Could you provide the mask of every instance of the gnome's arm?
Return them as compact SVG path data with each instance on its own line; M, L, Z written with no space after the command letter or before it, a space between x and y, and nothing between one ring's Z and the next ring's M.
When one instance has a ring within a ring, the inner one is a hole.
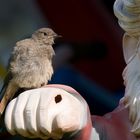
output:
M92 128L90 113L86 102L75 90L70 87L61 85L47 85L49 86L37 89L29 90L22 93L16 98L11 101L8 106L6 110L5 117L5 121L6 127L9 133L13 134L11 135L19 134L25 137L32 138L37 138L46 139L50 138L57 139L69 139L69 138L73 140L91 140L94 134L94 138L99 136L94 132L92 131L96 131ZM94 139L97 140L99 139Z

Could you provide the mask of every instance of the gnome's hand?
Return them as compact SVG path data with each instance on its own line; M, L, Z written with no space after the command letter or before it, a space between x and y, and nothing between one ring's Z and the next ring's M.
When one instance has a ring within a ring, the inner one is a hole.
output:
M11 101L8 105L6 109L5 117L5 121L6 127L9 133L13 134L11 135L19 134L25 137L34 138L38 138L47 139L51 138L56 139L61 139L64 135L65 134L70 137L80 130L86 125L87 121L87 105L85 101L79 94L75 94L67 92L67 91L60 88L48 87L42 87L44 88L35 89L26 91L22 93L16 98Z

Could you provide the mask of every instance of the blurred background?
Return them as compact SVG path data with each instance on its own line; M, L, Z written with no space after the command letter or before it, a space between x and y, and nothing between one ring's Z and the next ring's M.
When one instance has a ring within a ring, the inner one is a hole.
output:
M84 97L88 103L92 114L102 115L108 112L113 110L118 104L120 99L124 93L124 89L122 76L122 72L125 65L122 52L122 38L123 32L119 26L113 12L113 6L114 0L66 0L23 0L25 1L17 0L11 0L13 1L5 0L0 0L0 86L2 86L4 76L6 75L6 69L8 60L12 49L17 41L26 38L30 37L33 32L37 29L43 27L50 27L58 34L62 35L63 37L55 42L54 46L56 53L53 63L55 71L52 79L49 83L54 83L65 84L71 86L77 90Z

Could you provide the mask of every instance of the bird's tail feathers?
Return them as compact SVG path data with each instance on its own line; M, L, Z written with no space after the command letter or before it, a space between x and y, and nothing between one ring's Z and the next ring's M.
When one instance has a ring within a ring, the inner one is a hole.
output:
M18 89L18 88L11 80L8 85L7 86L7 87L2 88L0 99L0 117L2 115L5 109L5 108L10 100L11 100Z

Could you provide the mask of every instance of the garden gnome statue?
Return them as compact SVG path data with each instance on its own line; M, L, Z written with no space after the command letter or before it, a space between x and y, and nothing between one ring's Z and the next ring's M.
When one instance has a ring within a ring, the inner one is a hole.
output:
M140 0L116 0L114 6L114 12L117 18L120 25L125 31L123 38L123 50L126 66L123 72L123 76L125 87L126 87L124 97L120 101L117 108L110 112L102 116L91 115L88 106L86 102L80 94L72 88L68 86L62 85L49 85L39 88L25 91L11 101L8 105L6 109L5 116L5 124L8 131L11 135L19 134L22 136L30 138L50 139L59 140L125 140L140 140L140 56L139 52L140 48L140 15ZM6 137L10 138L10 135L2 136L2 138Z

